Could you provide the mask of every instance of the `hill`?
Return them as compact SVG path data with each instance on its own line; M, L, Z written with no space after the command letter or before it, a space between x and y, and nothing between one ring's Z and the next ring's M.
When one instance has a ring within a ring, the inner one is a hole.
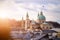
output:
M60 28L60 24L57 22L49 21L46 23L51 23L52 24L54 28Z

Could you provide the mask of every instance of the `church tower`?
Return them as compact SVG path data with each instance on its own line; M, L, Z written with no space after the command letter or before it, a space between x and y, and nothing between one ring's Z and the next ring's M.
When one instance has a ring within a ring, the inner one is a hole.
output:
M22 16L21 26L23 30L25 27L25 25L23 17Z
M25 30L29 29L30 27L30 21L29 16L27 11L25 23Z
M44 17L42 10L39 15L39 12L38 15L38 23L40 23L40 24L45 22L46 19L45 16Z

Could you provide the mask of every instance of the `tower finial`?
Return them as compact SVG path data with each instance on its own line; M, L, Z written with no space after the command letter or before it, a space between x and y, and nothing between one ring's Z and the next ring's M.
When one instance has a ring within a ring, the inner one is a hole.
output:
M29 17L28 12L27 13L26 17Z
M43 15L43 12L41 11L40 15Z
M27 11L26 18L27 19L29 19L29 16Z
M39 11L37 16L38 18L39 20Z

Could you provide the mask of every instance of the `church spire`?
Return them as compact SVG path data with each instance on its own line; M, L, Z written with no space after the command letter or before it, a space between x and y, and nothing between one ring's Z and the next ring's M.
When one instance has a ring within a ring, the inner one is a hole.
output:
M28 11L26 16L29 17L28 13Z
M30 25L30 22L28 13L27 11L26 16L25 26L25 30L29 29Z
M26 18L27 19L29 19L29 16L27 11Z
M43 12L41 10L40 15L43 15Z

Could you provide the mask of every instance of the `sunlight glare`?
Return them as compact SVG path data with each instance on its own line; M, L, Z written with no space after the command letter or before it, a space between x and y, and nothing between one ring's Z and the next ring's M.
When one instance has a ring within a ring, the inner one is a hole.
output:
M6 18L8 15L4 13L5 14L0 14L1 19L2 18Z

